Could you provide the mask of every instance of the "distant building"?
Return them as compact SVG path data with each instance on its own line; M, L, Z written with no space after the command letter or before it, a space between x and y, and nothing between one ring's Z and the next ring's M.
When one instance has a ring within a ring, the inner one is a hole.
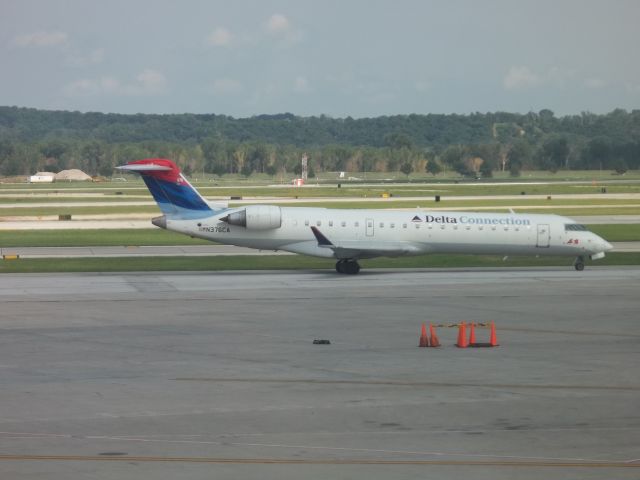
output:
M92 177L77 169L72 169L70 170L63 170L58 173L46 172L37 172L36 174L29 177L29 183L50 183L58 181L91 181Z
M29 183L53 183L55 174L51 172L37 172L36 174L29 177Z

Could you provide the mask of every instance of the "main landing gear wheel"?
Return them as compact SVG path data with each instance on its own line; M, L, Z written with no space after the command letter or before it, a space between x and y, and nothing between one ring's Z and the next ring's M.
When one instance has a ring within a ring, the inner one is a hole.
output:
M577 257L574 263L574 268L578 271L583 271L585 267L584 261L584 257L580 256L581 257Z
M354 275L359 273L360 267L356 260L339 260L336 264L335 268L338 273Z

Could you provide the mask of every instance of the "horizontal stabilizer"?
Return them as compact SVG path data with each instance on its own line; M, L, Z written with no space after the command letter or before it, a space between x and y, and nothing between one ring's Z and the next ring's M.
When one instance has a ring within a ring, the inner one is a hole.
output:
M128 164L130 165L125 165L114 167L119 170L132 171L136 172L153 171L171 171L172 169L171 167L167 166L152 164Z

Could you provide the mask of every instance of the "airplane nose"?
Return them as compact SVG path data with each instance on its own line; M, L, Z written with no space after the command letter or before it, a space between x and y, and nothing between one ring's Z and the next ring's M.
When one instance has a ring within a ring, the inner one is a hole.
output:
M603 248L605 252L613 250L614 247L610 243L605 240L603 240Z

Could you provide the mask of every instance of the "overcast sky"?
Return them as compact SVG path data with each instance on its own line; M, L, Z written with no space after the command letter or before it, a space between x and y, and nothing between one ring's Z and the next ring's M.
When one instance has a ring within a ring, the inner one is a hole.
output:
M0 0L0 104L52 109L130 113L216 113L238 117L285 112L297 114L362 117L414 113L460 113L496 111L525 112L549 108L558 115L640 108L640 0L440 0L337 0L228 1L108 0Z

